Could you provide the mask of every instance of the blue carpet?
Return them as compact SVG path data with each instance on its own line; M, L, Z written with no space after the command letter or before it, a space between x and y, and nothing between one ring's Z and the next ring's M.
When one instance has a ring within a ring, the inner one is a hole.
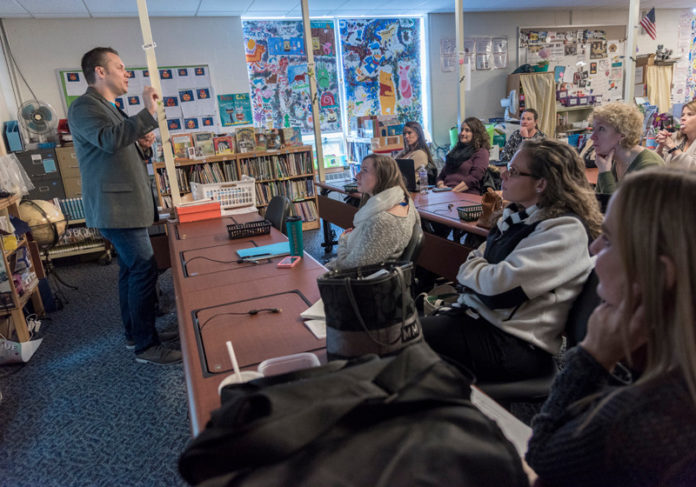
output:
M0 408L0 485L9 487L32 486L167 486L186 485L177 473L177 459L190 437L186 392L182 365L158 366L135 363L133 352L126 350L119 313L116 287L119 265L99 266L94 261L58 267L62 279L79 286L79 291L63 291L69 302L63 310L52 313L42 326L43 343L28 364L22 367L0 366L0 391L3 397ZM176 323L176 315L172 313L158 318L158 328L167 327ZM163 292L171 294L171 278L168 271L159 279Z

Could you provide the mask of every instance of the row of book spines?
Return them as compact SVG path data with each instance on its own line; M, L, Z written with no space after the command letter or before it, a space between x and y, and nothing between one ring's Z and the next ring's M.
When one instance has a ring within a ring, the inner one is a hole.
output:
M262 183L256 185L256 199L258 205L265 205L269 203L270 199L274 196L281 195L286 196L292 200L306 199L315 196L313 180L308 179L303 181L289 181Z
M278 157L275 161L276 172L278 177L285 177L302 175L312 173L312 168L307 156L303 154L290 154L288 158L282 157Z
M294 212L296 216L300 216L303 221L307 222L311 221L315 221L319 218L316 206L314 201L311 200L309 201L298 202L294 203Z
M67 220L76 220L85 218L84 209L82 198L69 198L67 199L59 199L58 204L62 212Z

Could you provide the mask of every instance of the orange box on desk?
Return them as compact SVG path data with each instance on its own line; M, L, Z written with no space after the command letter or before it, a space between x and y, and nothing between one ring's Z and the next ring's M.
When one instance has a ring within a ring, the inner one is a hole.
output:
M210 201L210 202L194 204L176 207L176 211L177 217L180 223L192 222L197 221L217 218L221 217L221 211L220 202L216 201Z

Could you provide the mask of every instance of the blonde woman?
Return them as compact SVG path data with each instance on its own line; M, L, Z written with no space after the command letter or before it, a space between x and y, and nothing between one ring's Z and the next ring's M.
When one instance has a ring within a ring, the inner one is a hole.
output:
M696 144L693 143L696 139L696 99L690 102L683 107L680 121L680 130L673 134L665 130L661 130L657 137L658 148L656 153L663 157L666 165L671 166L678 166L692 169L696 169Z
M560 351L562 334L569 310L592 269L592 263L588 248L590 237L598 236L602 219L596 198L584 174L584 165L572 146L550 139L539 141L525 141L516 153L503 174L502 197L511 203L491 231L486 242L471 252L458 271L457 280L466 290L458 299L459 309L422 320L424 338L435 351L468 367L482 381L497 382L537 377L548 369L553 355Z
M360 171L357 176L358 191L364 194L361 207L353 219L354 227L346 230L339 238L336 259L328 263L327 267L340 270L380 263L392 259L398 259L410 241L415 223L420 220L412 199L405 187L401 173L394 159L387 156L371 154L363 159Z
M691 212L684 210L696 206L696 173L671 168L649 170L628 176L611 199L603 226L603 234L592 243L591 250L597 255L596 272L600 281L597 290L603 302L591 315L586 338L567 354L566 366L557 378L547 401L532 423L533 431L526 459L546 486L696 486L696 310L696 230ZM629 363L637 379L623 385L610 375L619 362Z
M637 107L620 102L613 102L594 109L592 117L593 132L591 138L595 148L595 162L599 171L596 189L596 193L609 194L614 192L617 186L627 174L647 167L664 164L661 157L655 153L640 146L643 126L643 117Z

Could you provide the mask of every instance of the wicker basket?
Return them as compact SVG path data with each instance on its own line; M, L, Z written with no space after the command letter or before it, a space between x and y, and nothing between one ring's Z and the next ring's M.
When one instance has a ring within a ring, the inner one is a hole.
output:
M482 204L473 205L457 207L459 218L465 221L473 221L478 219L482 214Z
M240 181L235 181L229 182L204 184L192 182L190 184L194 199L210 199L220 202L222 215L238 214L257 211L255 200L255 180L246 176Z
M267 220L260 220L262 221L257 221L239 224L231 224L227 225L228 234L230 239L246 238L251 237L268 234L270 233L271 226L271 222Z

